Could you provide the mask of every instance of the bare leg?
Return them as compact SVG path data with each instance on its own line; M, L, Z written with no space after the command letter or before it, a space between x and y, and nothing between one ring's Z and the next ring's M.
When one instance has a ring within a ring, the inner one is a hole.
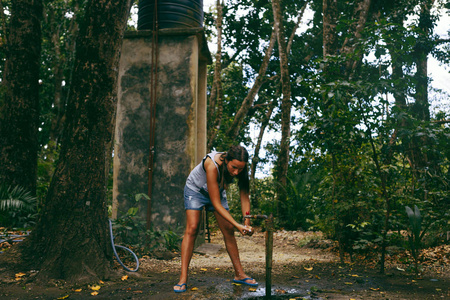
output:
M198 233L198 228L200 220L201 211L197 210L186 210L186 227L184 235L181 246L181 270L180 279L178 283L179 285L187 283L188 273L188 269L193 253L194 243ZM180 290L186 288L184 287L174 286L174 290Z
M235 280L241 280L245 278L250 278L244 272L240 261L238 249L236 239L234 233L234 226L226 220L219 214L216 212L214 212L216 218L218 222L219 227L224 237L224 240L226 247L228 253L232 262L235 272ZM252 283L258 283L254 279L252 280L248 280L245 282Z

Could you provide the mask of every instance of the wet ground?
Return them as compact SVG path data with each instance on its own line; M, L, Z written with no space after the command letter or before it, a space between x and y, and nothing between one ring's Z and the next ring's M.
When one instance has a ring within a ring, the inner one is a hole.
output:
M178 281L180 261L178 254L174 259L162 260L146 257L140 258L140 270L134 274L119 269L116 277L108 281L81 286L71 286L63 282L50 282L45 285L37 285L32 282L33 273L27 271L17 280L17 270L9 270L0 266L0 299L179 299L266 299L265 268L265 248L263 234L259 233L252 237L237 237L243 266L248 275L260 281L257 289L242 285L237 285L230 282L234 275L230 261L224 249L220 234L213 237L212 243L199 248L192 259L188 289L185 293L175 294L171 288ZM271 299L431 299L450 299L449 265L445 263L448 256L444 253L443 258L425 266L425 271L418 278L408 271L406 265L389 265L385 275L380 275L375 267L366 262L339 264L336 254L330 249L299 247L303 238L316 234L297 232L291 233L277 232L275 236L272 277Z

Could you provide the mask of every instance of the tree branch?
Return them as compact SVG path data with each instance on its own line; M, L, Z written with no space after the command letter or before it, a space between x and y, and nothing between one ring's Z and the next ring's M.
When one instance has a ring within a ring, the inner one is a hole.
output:
M276 38L276 28L275 24L274 24L268 48L267 48L256 79L253 85L244 100L241 106L237 112L234 119L233 123L226 133L233 139L237 136L243 120L252 105L257 94L263 83L263 79L264 79L273 49L275 44Z

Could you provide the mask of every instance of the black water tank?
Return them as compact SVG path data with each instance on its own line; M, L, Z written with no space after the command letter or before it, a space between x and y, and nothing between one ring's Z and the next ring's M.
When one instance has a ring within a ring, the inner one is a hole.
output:
M169 1L165 0L157 0L158 20L158 25L160 29L167 28L182 28L203 27L203 0L173 0ZM139 0L138 23L138 30L149 30L153 29L153 19L155 0Z

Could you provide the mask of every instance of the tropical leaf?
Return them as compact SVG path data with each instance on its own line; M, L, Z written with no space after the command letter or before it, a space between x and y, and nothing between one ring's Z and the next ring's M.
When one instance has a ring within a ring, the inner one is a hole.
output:
M26 211L32 211L35 209L36 201L37 201L36 197L32 196L30 192L21 186L9 187L2 185L0 188L0 211L7 211L16 209L20 209Z

